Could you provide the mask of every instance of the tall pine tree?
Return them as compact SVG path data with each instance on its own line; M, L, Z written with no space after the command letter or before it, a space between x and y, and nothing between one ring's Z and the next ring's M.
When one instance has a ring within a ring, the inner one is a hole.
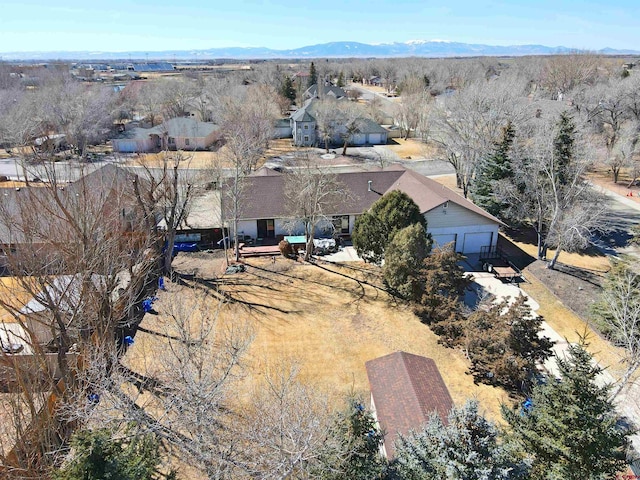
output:
M471 191L472 197L475 203L493 215L500 217L503 207L503 203L495 198L495 184L499 181L512 178L513 173L510 156L510 152L512 147L515 135L515 130L512 123L510 122L503 128L501 140L495 144L493 153L482 162L474 180Z
M285 76L281 89L280 93L283 97L288 99L291 103L295 103L296 97L296 93L295 88L293 82L289 76Z
M554 152L555 168L559 185L566 185L568 181L567 171L570 167L575 155L575 145L576 127L571 117L566 112L562 112L558 124L558 130L554 142Z
M503 405L503 416L512 428L512 437L533 459L531 479L536 480L575 480L612 478L626 467L626 453L629 442L628 438L633 432L623 423L610 399L610 385L601 386L598 377L603 370L593 363L591 354L586 352L584 341L577 345L570 345L568 358L558 360L560 380L551 379L533 388L530 405L526 408L513 410Z
M307 86L308 88L316 84L317 84L318 79L317 72L314 62L311 62L309 73L308 83Z

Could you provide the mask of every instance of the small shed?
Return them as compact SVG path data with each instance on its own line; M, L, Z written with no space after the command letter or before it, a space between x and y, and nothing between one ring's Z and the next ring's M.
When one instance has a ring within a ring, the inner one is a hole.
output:
M425 357L400 351L368 361L365 365L370 385L372 411L385 435L381 453L389 459L395 458L395 443L399 435L406 435L413 430L417 430L427 422L432 414L437 413L446 424L453 401L433 359Z

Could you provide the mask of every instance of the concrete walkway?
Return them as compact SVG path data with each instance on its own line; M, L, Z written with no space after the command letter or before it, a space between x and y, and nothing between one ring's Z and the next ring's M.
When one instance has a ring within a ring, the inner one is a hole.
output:
M472 289L475 291L474 295L481 296L486 293L494 295L496 304L506 299L510 304L520 295L525 295L527 298L526 302L536 315L540 305L526 292L526 284L506 284L496 278L490 273L482 271L469 271L464 274L473 275ZM640 386L632 384L617 396L615 403L618 412L640 426ZM559 376L559 370L557 364L557 358L567 358L569 342L552 328L547 322L543 320L540 335L547 337L555 343L552 349L555 354L544 363L545 370L554 376ZM602 385L615 383L615 378L605 369L598 378L598 383ZM631 437L632 444L636 452L640 452L640 433ZM473 302L472 298L465 298L465 303ZM635 464L632 468L637 473Z

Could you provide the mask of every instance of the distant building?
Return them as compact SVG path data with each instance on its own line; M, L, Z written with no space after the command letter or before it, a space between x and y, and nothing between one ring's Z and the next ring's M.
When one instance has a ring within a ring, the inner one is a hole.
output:
M212 123L198 121L193 118L180 117L167 120L160 125L152 128L133 128L122 133L118 138L112 139L112 145L115 152L127 153L140 152L151 152L165 150L203 150L207 148L220 138L220 127Z
M173 65L167 62L155 62L151 63L135 63L128 65L127 69L137 72L165 72L174 71L175 69Z
M310 87L304 92L304 99L319 98L330 97L336 99L341 99L347 96L346 92L340 87L335 86L331 85L319 85L315 84Z
M311 98L305 102L303 106L291 115L290 123L293 139L293 143L298 146L316 146L324 143L324 138L323 140L317 131L318 124L316 119L317 109L320 101L316 98ZM387 144L388 131L369 118L362 117L357 120L358 127L356 132L350 136L348 144L352 146L377 145ZM333 135L329 140L329 144L334 146L344 144L344 134L346 127L337 123L333 129Z

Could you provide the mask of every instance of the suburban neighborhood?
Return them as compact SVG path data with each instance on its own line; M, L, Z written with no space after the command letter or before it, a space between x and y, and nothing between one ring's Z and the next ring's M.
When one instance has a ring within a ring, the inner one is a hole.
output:
M0 70L0 478L15 479L452 479L620 479L640 476L640 87L640 53L625 49L547 51L542 45L500 46L409 40L385 44L334 41L291 51L242 47L210 50L112 51L8 52Z

